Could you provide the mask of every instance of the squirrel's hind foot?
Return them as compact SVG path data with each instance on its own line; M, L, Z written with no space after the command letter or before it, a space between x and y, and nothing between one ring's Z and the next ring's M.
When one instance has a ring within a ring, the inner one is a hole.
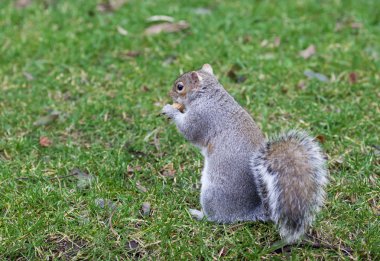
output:
M204 213L200 210L193 209L189 209L189 212L193 218L194 219L198 221L204 220L202 219L205 217Z

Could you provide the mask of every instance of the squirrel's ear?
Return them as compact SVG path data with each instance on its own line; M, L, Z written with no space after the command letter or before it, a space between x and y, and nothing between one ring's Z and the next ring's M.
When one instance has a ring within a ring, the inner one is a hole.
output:
M201 77L197 72L193 71L192 73L191 71L191 79L193 83L199 83L201 81Z
M210 64L205 64L202 66L202 70L205 71L210 74L213 75L213 70Z

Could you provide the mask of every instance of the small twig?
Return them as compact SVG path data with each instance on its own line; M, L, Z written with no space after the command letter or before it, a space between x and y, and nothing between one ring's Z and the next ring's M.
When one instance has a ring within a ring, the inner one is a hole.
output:
M290 252L293 246L294 247L310 247L318 249L319 248L324 248L333 250L339 252L343 252L346 256L351 256L353 250L347 247L343 247L335 246L331 244L322 242L320 239L316 238L311 235L307 235L308 237L312 239L312 241L308 240L304 240L298 243L288 244L283 243L283 244L277 242L273 244L270 248L270 252L273 253L279 253ZM320 242L315 242L318 241Z
M346 255L351 255L353 252L352 248L346 247L335 246L329 243L322 242L322 240L317 238L312 235L308 234L307 236L314 241L305 241L312 245L312 247L317 248L325 248L334 250L339 252L340 251L344 253ZM320 242L315 242L318 241ZM306 243L305 245L307 245Z

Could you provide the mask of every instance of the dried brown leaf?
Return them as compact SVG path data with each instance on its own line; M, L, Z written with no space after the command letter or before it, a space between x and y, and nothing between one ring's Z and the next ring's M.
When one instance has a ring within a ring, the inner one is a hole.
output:
M185 21L178 21L180 22L172 23L166 22L157 24L150 26L145 30L144 34L148 36L155 35L162 33L172 33L181 31L189 28L191 26Z
M325 136L320 134L321 135L317 135L316 138L319 142L323 144L324 143L326 142L326 137Z
M314 55L316 53L316 49L315 45L311 44L313 45L308 46L305 50L301 51L300 51L299 55L303 57L305 59L307 59Z
M348 76L348 79L350 84L354 84L357 83L358 77L357 73L353 72L350 72Z
M121 26L117 26L117 29L118 33L124 36L128 35L128 31L122 27Z
M0 159L9 160L12 158L10 156L5 149L0 149Z
M368 202L373 211L376 216L380 216L380 203L377 203L375 199L376 198L371 198L373 199L369 199Z
M274 47L279 47L281 43L281 38L279 37L275 37L273 44L274 44Z
M147 189L143 186L139 183L141 182L136 182L136 186L139 191L143 193L146 193L147 191Z
M108 0L98 4L97 6L97 10L100 12L104 13L109 12L113 12L121 8L127 1L125 0Z
M227 254L228 250L226 247L221 247L223 248L219 251L218 256L218 258L225 256Z
M240 70L240 67L237 65L233 65L227 73L227 76L232 80L237 83L242 83L246 81L247 77L243 75L239 74L238 75L238 70Z
M141 91L144 92L149 92L150 90L148 86L147 85L143 85L141 88Z
M52 111L50 114L43 116L36 120L33 124L35 126L44 126L49 124L58 119L60 112L56 111Z
M45 136L41 136L39 140L39 142L40 146L44 147L48 147L52 145L52 141L47 137Z
M373 174L369 176L369 183L373 185L376 185L376 183L378 179L378 177L374 174Z
M302 80L300 80L297 85L297 88L301 90L307 89L306 88L306 82Z
M127 50L129 51L124 51L119 54L124 58L135 58L141 55L142 54L141 51L131 50Z
M142 170L142 167L138 165L139 166L135 166L134 169L132 166L128 165L127 168L127 172L130 173L138 172Z
M28 72L24 71L23 74L25 78L29 81L35 80L34 79L34 78L32 74Z
M164 15L156 15L152 16L146 19L147 22L169 22L171 23L175 21L176 20L172 17Z
M163 176L172 177L176 174L176 169L175 171L173 163L169 163L167 164L161 169L161 173Z
M246 44L251 43L253 39L252 40L252 36L248 35L244 35L243 38L243 43Z
M25 8L31 4L32 2L32 0L17 0L15 3L15 7L20 9Z
M358 29L362 28L363 24L362 26L362 23L358 22L352 22L350 25L351 28L354 29Z

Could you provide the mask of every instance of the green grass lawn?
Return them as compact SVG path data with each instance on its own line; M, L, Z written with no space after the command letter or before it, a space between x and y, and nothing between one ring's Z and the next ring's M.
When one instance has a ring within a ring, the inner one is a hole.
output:
M105 12L101 10L100 1L80 1L36 0L26 7L17 7L13 1L2 0L0 7L0 259L126 259L133 258L156 259L238 259L295 257L302 259L320 259L339 258L373 260L380 257L380 11L378 1L250 1L144 1L132 0ZM310 233L337 249L298 246L285 253L268 253L268 247L280 237L272 223L247 223L224 225L192 220L187 208L199 208L200 173L202 168L202 157L159 112L164 104L171 102L167 94L172 83L181 72L200 68L203 63L210 63L223 85L253 116L267 136L293 128L305 129L320 139L329 157L330 181L326 203ZM152 36L144 35L144 30L152 24L145 20L154 15L167 15L187 22L191 27L176 33L164 33ZM305 70L311 70L327 77L328 81L306 78ZM315 45L316 53L305 60L299 53L311 45ZM145 215L141 209L144 202L150 203L150 212L145 203ZM349 248L353 252L346 254L338 248Z

